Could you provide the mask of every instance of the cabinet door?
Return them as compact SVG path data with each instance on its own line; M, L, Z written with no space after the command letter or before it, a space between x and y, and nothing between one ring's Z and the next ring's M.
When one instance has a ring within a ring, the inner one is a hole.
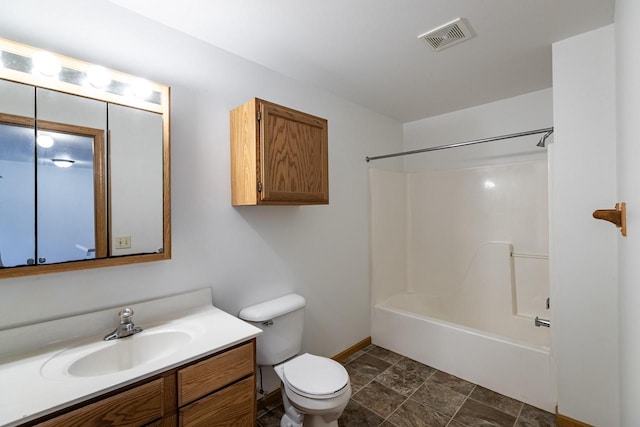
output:
M163 115L120 105L108 104L109 125L110 209L110 256L117 256L146 253L155 253L164 251L163 243ZM119 236L130 236L129 245L117 245Z
M194 402L180 409L179 422L179 427L208 427L223 426L246 427L254 427L256 422L255 414L254 385L254 378L252 376L237 383Z
M262 101L260 105L261 118L260 131L261 182L263 187L260 196L262 202L282 202L290 204L328 204L328 148L327 121L317 117Z
M106 102L36 87L37 126L38 140L45 135L51 137L53 145L49 147L37 145L36 208L36 222L37 256L34 264L48 264L107 257L106 231L107 227L105 170L106 166L105 140L107 120Z
M56 427L60 426L69 427L89 427L94 426L98 427L113 426L140 426L145 425L163 416L163 380L159 379L107 398L44 422L36 426L41 427Z

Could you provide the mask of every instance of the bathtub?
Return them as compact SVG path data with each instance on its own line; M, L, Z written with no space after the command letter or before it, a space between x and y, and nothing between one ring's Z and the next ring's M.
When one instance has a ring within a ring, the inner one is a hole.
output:
M483 331L464 325L465 318L450 318L455 311L448 308L446 301L420 294L399 293L374 306L372 314L372 343L484 387L550 412L555 412L556 398L551 378L550 353L548 342L548 330L541 331L533 326L533 320L512 315L512 321L507 326L497 317L495 326L503 329L498 333L491 331Z

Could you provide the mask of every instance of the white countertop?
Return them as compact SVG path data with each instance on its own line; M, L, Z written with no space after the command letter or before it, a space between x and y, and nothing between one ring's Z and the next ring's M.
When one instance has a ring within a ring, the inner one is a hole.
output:
M14 426L132 383L207 355L212 354L258 336L261 330L211 305L210 288L194 292L189 301L197 301L190 307L190 302L180 305L185 300L167 301L171 298L130 305L135 309L134 323L145 330L129 339L164 331L188 330L191 335L190 341L166 355L123 371L91 377L73 377L66 372L66 359L73 360L73 354L87 353L117 343L118 340L106 342L101 339L116 326L102 330L102 335L80 337L67 341L60 341L59 337L71 325L108 315L117 319L117 310L110 309L94 314L88 314L0 332L0 341L5 354L0 354L0 426ZM138 316L138 313L150 312L154 302L160 302L154 315ZM18 344L14 344L13 354L6 350L13 337ZM181 309L170 313L162 313L168 305ZM23 334L31 335L36 345L30 347L29 337ZM49 342L37 342L42 340L49 336Z

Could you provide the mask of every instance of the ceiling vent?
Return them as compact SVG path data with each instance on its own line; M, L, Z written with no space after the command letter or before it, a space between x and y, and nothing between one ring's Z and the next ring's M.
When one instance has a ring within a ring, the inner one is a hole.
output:
M423 40L436 51L439 51L456 44L474 37L469 25L462 18L458 18L452 21L430 31L417 37Z

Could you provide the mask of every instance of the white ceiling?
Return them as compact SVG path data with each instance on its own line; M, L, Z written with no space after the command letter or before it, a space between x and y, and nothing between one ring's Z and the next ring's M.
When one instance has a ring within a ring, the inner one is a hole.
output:
M402 122L406 122L547 88L552 86L551 43L613 22L614 0L208 0L110 0L117 4L283 74L320 87ZM465 18L476 34L474 38L436 53L416 36L457 18Z

